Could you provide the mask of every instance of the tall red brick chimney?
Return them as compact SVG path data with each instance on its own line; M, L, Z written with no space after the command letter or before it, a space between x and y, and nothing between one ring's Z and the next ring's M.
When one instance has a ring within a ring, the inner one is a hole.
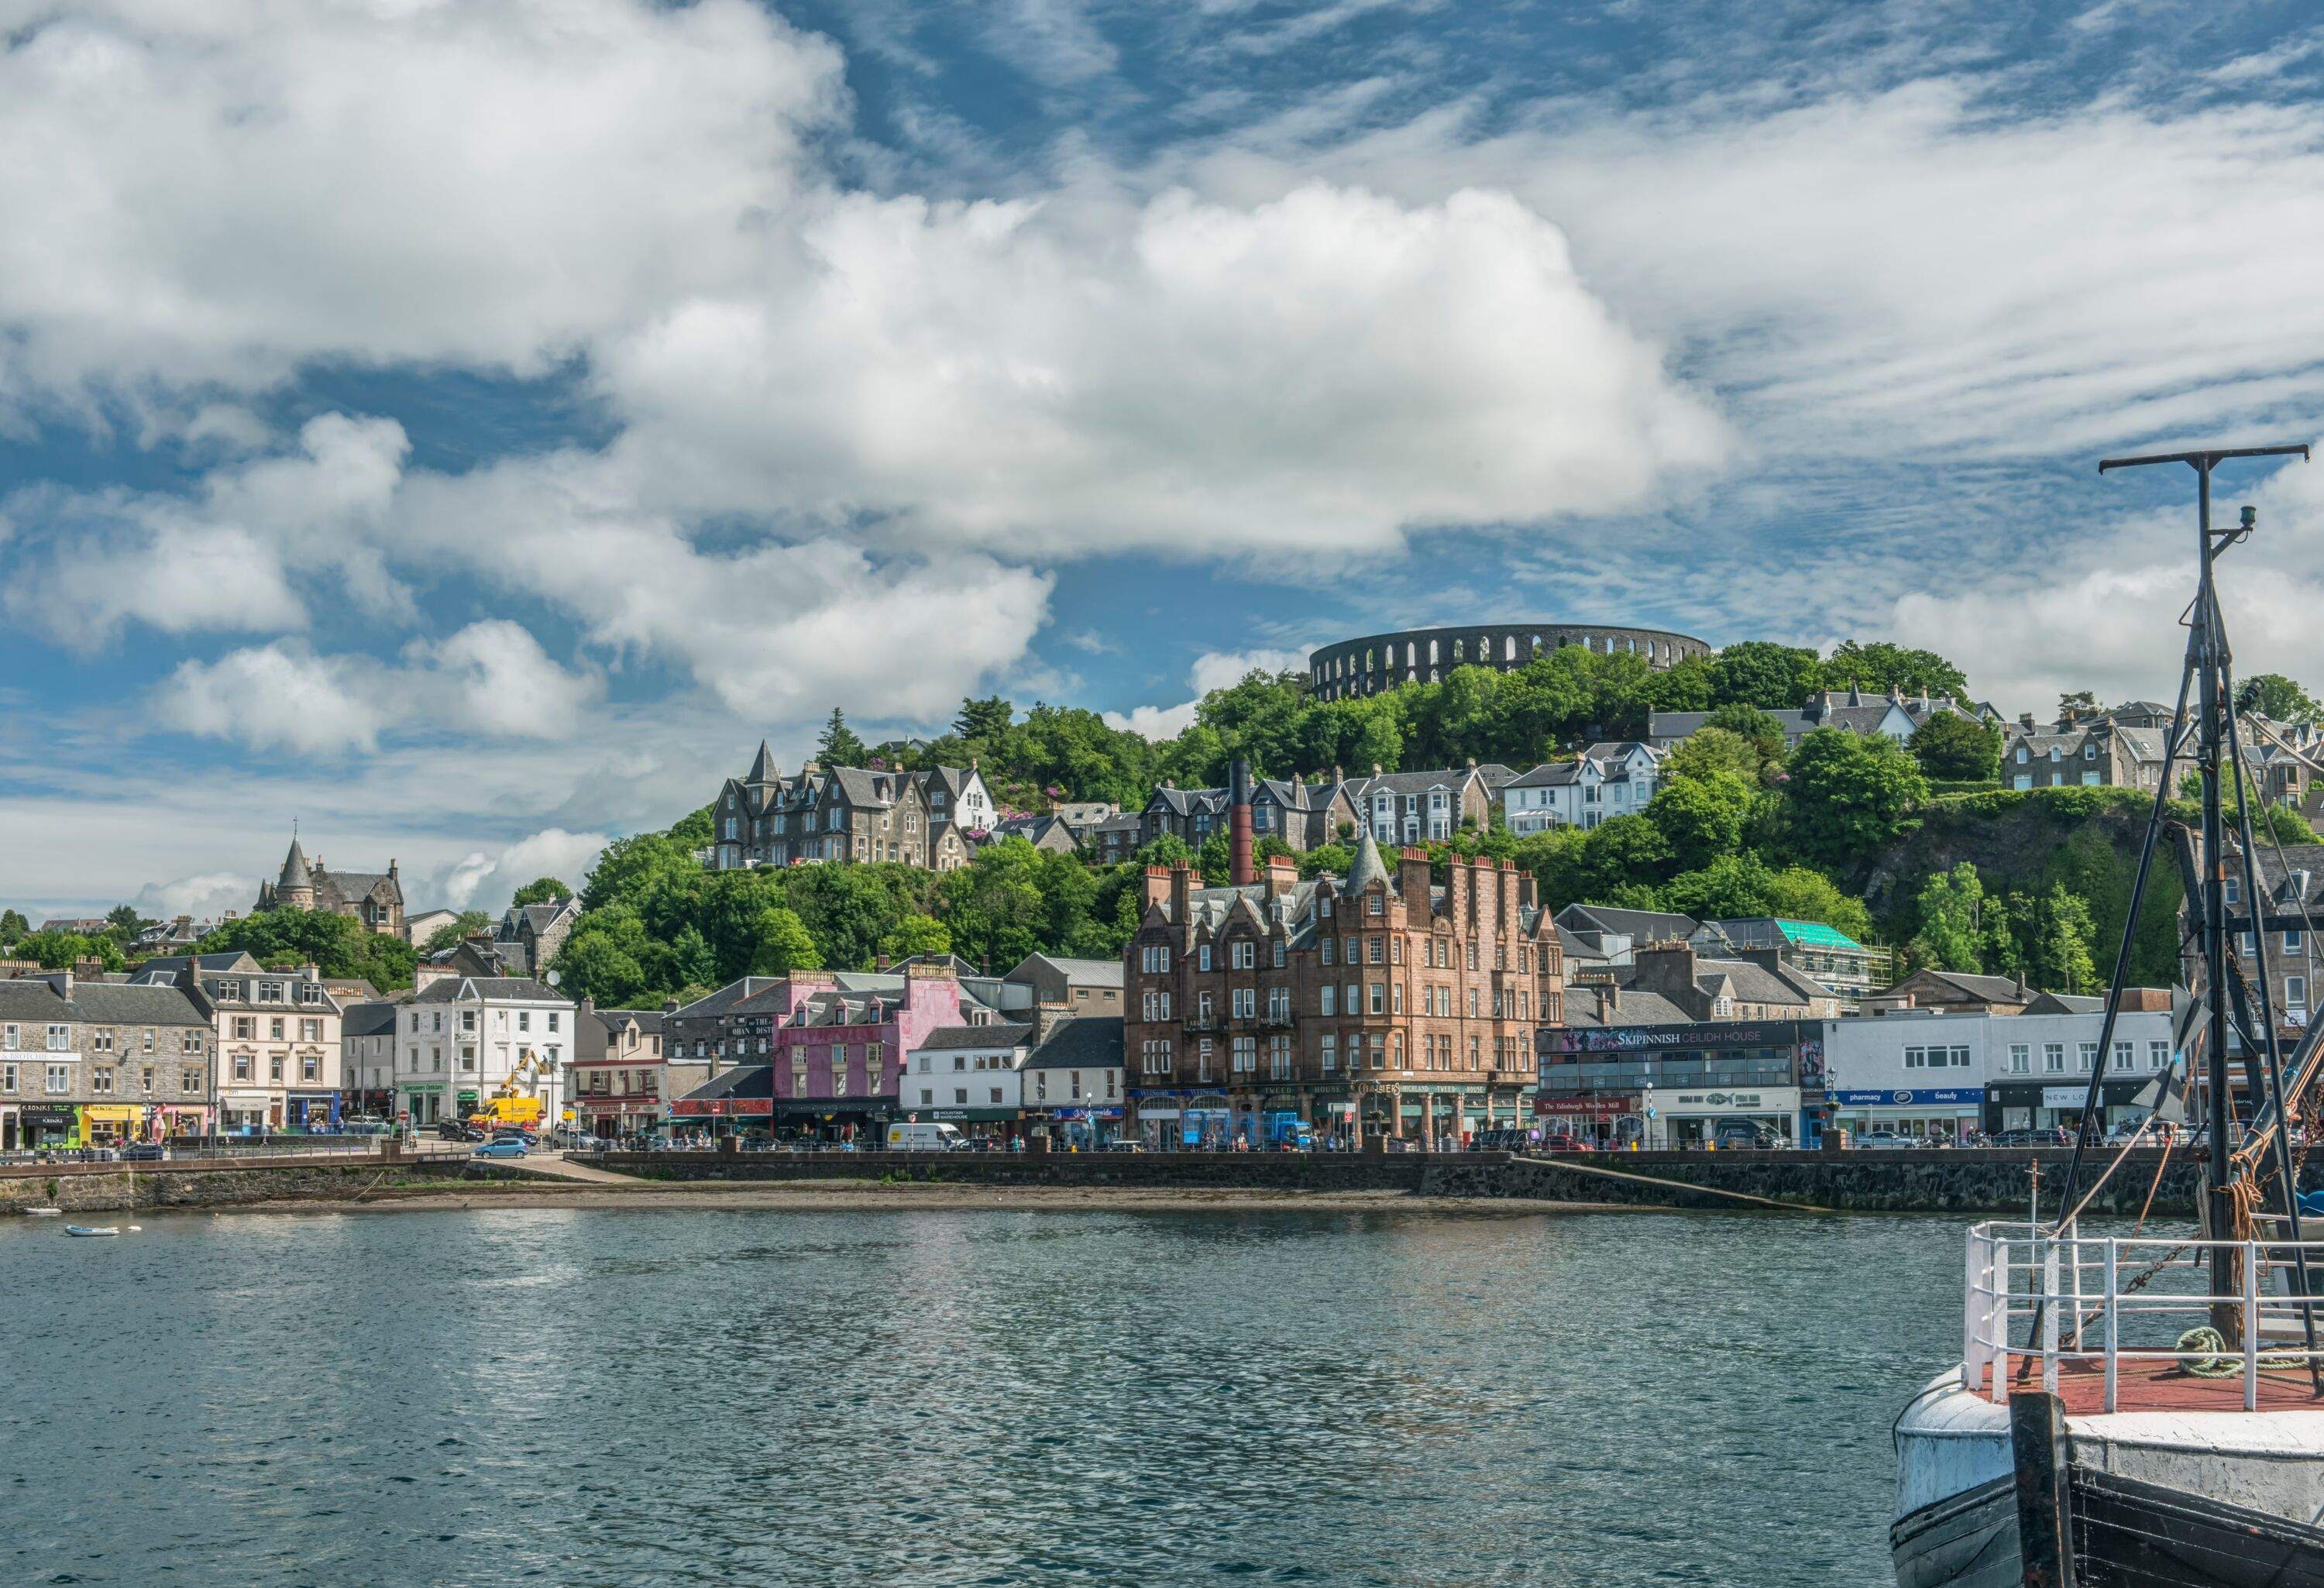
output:
M1231 881L1237 887L1254 884L1258 881L1254 860L1254 846L1248 761L1238 755L1231 762L1230 779L1230 817Z

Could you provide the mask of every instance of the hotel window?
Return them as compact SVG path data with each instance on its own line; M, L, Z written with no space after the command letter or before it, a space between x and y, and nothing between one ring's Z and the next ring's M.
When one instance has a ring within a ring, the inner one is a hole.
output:
M143 1030L142 1042L142 1050L146 1053L152 1053L155 1047L155 1033L153 1028L147 1028Z
M2158 1072L2167 1067L2170 1051L2169 1043L2165 1040L2157 1039L2148 1041L2149 1066Z
M69 1092L69 1069L66 1065L51 1064L46 1066L45 1090L48 1094L60 1095Z
M322 1029L322 1021L315 1019L302 1019L300 1024L300 1040L310 1043L321 1040Z
M91 1090L94 1094L111 1094L114 1090L114 1070L109 1066L95 1066L91 1073Z
M251 1058L249 1055L237 1054L233 1057L234 1077L237 1082L248 1082L251 1078Z
M198 1094L204 1090L204 1072L198 1068L188 1068L181 1074L181 1094Z
M319 1060L316 1057L309 1056L301 1059L301 1082L312 1084L318 1079Z
M1392 983L1391 1006L1391 1012L1401 1015L1404 1011L1404 984L1400 980Z
M2298 954L2303 952L2303 933L2298 929L2288 929L2282 935L2284 951L2288 954Z
M1207 1082L1211 1077L1213 1059L1213 1043L1210 1038L1200 1039L1197 1046L1195 1079Z
M1256 1018L1256 988L1237 988L1231 991L1232 1004L1231 1013L1235 1019Z
M1286 945L1283 940L1277 939L1272 944L1272 964L1274 968L1283 968L1286 962Z
M1208 972L1213 968L1212 958L1212 945L1203 944L1198 948L1198 971Z
M69 1027L62 1024L51 1024L46 1029L46 1048L50 1051L64 1051L69 1048Z
M1376 965L1383 964L1385 960L1384 938L1379 936L1373 936L1367 940L1367 958L1369 963Z
M1255 1074L1257 1045L1254 1037L1237 1037L1231 1040L1231 1053L1232 1072L1238 1075Z
M91 1032L91 1051L96 1054L110 1054L114 1051L115 1033L110 1029L96 1029Z
M1320 964L1324 966L1333 966L1335 963L1335 940L1328 936L1320 939Z
M2123 1073L2130 1073L2134 1067L2135 1044L2128 1040L2118 1040L2114 1043L2112 1062L2115 1068Z
M2307 1007L2307 979L2301 975L2289 975L2284 980L2283 1001L2287 1012L2297 1011L2304 1016Z
M2094 1067L2099 1046L2094 1041L2078 1043L2078 1070L2088 1073Z
M1368 1012L1376 1015L1385 1013L1385 990L1383 983L1375 982L1369 983L1368 1001Z
M14 1094L18 1089L18 1066L13 1063L0 1064L0 1094Z
M19 1025L12 1023L0 1027L0 1048L13 1051L21 1049L21 1029Z
M1213 994L1210 990L1204 990L1197 994L1197 1014L1198 1023L1206 1024L1211 1021L1213 1012Z
M1319 990L1319 1014L1323 1016L1332 1016L1336 1013L1335 1003L1335 996L1336 989L1332 984L1324 984Z
M1256 962L1255 945L1247 939L1236 941L1231 946L1233 969L1241 970L1255 968Z
M2050 1074L2064 1074L2064 1046L2061 1043L2050 1043L2043 1046L2044 1072Z
M270 1019L270 1040L283 1040L286 1034L286 1020L284 1017L276 1016Z
M281 1084L283 1079L284 1067L282 1057L279 1055L271 1057L269 1066L270 1082L273 1084Z
M1334 1033L1323 1033L1319 1039L1319 1055L1320 1069L1323 1074L1330 1075L1335 1071L1337 1061L1337 1039ZM14 1091L13 1066L10 1066L7 1089Z
M1380 915L1384 913L1384 893L1375 889L1368 894L1368 913L1374 915Z

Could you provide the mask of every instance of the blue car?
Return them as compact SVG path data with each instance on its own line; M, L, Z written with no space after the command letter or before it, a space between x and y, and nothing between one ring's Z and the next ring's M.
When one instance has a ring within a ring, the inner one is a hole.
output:
M528 1156L529 1149L521 1139L511 1138L490 1141L476 1148L473 1156L483 1158L522 1158Z

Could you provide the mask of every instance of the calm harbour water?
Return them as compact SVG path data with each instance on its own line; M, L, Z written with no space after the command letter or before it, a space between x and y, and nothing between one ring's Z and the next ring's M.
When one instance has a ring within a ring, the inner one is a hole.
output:
M143 1233L106 1243L69 1240L48 1220L1 1226L0 1582L213 1584L1192 1583L1886 1584L1893 1414L1958 1348L1961 1226L1947 1219L1275 1212L855 1214L599 1209L146 1218Z

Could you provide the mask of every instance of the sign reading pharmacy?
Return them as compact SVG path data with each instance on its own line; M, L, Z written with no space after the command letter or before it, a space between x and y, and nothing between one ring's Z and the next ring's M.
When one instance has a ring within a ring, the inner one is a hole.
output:
M1936 1104L1971 1105L1983 1103L1984 1093L1980 1086L1919 1089L1841 1089L1831 1093L1831 1100L1841 1106L1893 1106L1903 1107Z

